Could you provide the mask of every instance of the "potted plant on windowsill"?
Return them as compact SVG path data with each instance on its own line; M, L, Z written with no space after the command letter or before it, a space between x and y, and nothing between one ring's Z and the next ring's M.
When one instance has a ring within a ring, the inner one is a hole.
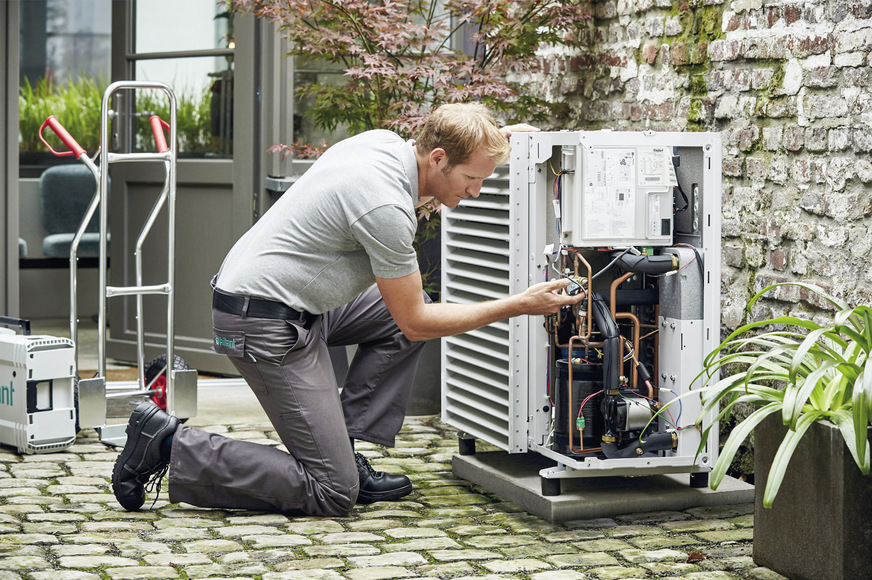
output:
M872 517L869 431L872 408L872 307L853 307L816 286L803 283L783 283L766 287L750 300L749 309L770 291L794 291L798 296L825 309L812 318L780 316L746 324L730 334L706 360L702 377L709 379L726 370L725 376L698 390L704 405L701 416L720 407L719 419L727 418L742 402L756 408L746 419L736 426L725 443L712 472L711 487L717 488L741 442L754 433L756 497L754 544L754 561L794 579L872 578Z

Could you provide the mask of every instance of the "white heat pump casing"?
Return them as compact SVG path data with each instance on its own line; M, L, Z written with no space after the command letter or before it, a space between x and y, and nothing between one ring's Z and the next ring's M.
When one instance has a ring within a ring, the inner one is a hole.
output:
M510 165L501 167L486 181L480 197L443 210L442 262L443 276L442 301L468 303L511 296L553 276L548 250L566 246L661 247L682 243L695 249L703 263L700 308L691 315L682 310L658 321L664 327L658 358L661 376L654 381L678 394L688 392L705 356L720 344L720 246L721 138L714 133L684 133L574 132L514 133ZM594 457L570 457L551 451L549 444L553 421L548 384L553 359L542 316L520 316L442 340L442 420L458 429L461 437L479 439L511 453L538 452L555 460L559 465L542 477L550 478L708 471L717 458L718 430L713 427L701 454L695 454L700 442L696 429L681 430L677 449L652 458L607 459ZM659 182L640 183L638 165L635 195L658 195L660 219L673 209L672 182L677 179L666 156L678 155L682 162L678 174L685 189L695 188L682 214L669 215L669 236L664 229L648 228L653 223L650 197L633 206L635 227L631 236L603 237L585 229L581 187L577 182L590 169L582 159L584 152L634 151L633 156L661 155L647 166L652 174L659 170ZM564 175L563 196L556 210L553 191L555 167L576 170L574 175ZM684 401L682 423L691 422L702 407ZM565 230L557 234L553 218L560 211ZM715 411L703 420L703 428L715 421ZM674 397L670 393L661 394L664 403Z

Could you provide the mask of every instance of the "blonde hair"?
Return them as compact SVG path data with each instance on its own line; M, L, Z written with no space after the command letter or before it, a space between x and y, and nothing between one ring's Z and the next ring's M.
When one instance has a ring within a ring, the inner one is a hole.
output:
M431 113L416 139L415 145L420 154L429 154L433 149L440 148L446 151L449 167L468 162L476 151L480 150L498 165L508 162L510 151L509 141L501 132L489 109L481 103L453 103L440 106Z

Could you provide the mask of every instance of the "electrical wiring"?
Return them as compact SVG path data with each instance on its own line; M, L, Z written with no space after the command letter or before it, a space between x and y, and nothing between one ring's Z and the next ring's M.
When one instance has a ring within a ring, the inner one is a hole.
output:
M629 340L624 337L621 337L624 343L625 348L627 349L627 353L624 357L622 362L627 362L632 360L635 363L637 363L635 356L635 353L633 348L633 344Z
M676 182L677 188L682 197L685 204L683 208L675 209L673 213L678 213L683 212L688 210L689 206L689 201L688 197L684 191L677 177L677 169L676 158L674 155L672 158L673 169L674 168L676 176Z
M677 420L679 422L683 411L683 404L680 398L676 392L671 389L660 387L659 390L668 392L672 394L677 398L672 400L677 400L679 404L678 416L674 424L677 424ZM666 407L667 412L668 414L668 403Z
M699 269L701 280L704 276L704 267L702 263L702 259L697 248L689 244L683 243L676 243L671 247L683 247L691 249L694 253L694 258L676 270L671 271L664 274L650 274L650 278L663 278L669 276L675 275L687 267L692 263L696 263Z
M569 174L574 174L575 170L555 170L549 161L549 167L555 175L553 187L553 191L555 203L556 227L558 240L562 239L562 201L561 197L562 185L563 182L562 177Z
M570 280L571 284L566 287L565 291L573 295L585 289L584 285L571 276L557 269L553 264L549 264L553 270L561 277Z
M694 258L678 270L679 271L691 263L695 261L697 263L700 275L700 279L704 281L704 267L702 263L702 259L697 248L689 244L683 243L679 243L674 245L676 247L683 247L691 249L694 253Z
M561 173L557 173L554 182L554 187L555 213L555 221L557 237L558 240L562 239L562 210L560 196Z
M649 405L644 405L637 400L628 397L624 395L619 395L629 403L644 407L650 411L652 407ZM671 424L673 428L678 429L675 419L673 419L671 414L667 408L666 411L668 416L669 414L669 419L666 421ZM642 398L648 401L652 406L655 402L650 398L646 396L639 393L636 393L638 397Z
M617 256L608 264L602 269L592 276L591 281L597 278L608 270L624 255L632 250L632 247L627 247Z
M605 391L601 390L588 396L584 399L580 405L577 418L582 418L583 416L582 414L584 406L588 401L598 395L603 393Z
M555 405L550 391L551 389L551 372L550 365L546 365L546 395L548 399L552 409L553 409ZM549 346L547 350L549 361L551 356L551 347Z
M558 171L554 169L553 165L552 165L550 159L548 162L548 165L552 172L553 173L556 175L560 175L562 172L562 170Z

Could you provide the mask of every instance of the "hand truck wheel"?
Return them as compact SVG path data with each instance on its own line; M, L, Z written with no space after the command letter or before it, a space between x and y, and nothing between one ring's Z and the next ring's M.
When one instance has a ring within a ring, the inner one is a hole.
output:
M165 353L153 359L144 372L145 385L148 385L154 381L150 388L158 392L151 396L154 403L158 405L161 409L166 410L167 405L166 388L166 380L167 358ZM191 367L178 355L174 355L172 370L187 370Z

